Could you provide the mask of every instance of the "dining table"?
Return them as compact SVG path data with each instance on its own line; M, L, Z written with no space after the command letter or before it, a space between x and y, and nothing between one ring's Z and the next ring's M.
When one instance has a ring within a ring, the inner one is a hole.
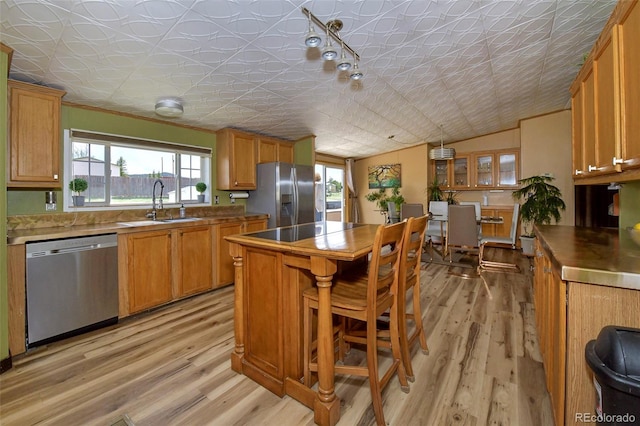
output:
M378 225L322 221L224 237L230 244L230 254L233 258L235 274L234 303L234 324L235 346L231 355L231 368L238 373L244 374L280 397L288 395L313 410L315 423L322 425L335 425L340 417L340 398L335 394L334 367L334 340L331 307L331 288L334 275L362 264L372 250L375 235ZM303 384L303 290L315 285L318 289L319 306L317 318L317 386L309 387Z

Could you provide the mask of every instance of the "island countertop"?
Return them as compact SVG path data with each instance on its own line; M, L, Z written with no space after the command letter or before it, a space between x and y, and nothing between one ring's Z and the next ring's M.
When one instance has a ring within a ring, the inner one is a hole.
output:
M561 280L640 290L640 247L634 243L626 231L616 229L590 228L555 225L541 225L535 227L535 232L543 249L547 252L555 269L560 271Z

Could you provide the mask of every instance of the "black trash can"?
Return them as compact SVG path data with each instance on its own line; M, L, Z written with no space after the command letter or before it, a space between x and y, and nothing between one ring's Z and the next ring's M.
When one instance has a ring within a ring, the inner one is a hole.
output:
M589 341L585 348L585 356L587 362L594 374L594 384L596 392L595 415L590 421L596 420L597 425L640 424L640 329L616 326L606 326L600 332L596 340Z

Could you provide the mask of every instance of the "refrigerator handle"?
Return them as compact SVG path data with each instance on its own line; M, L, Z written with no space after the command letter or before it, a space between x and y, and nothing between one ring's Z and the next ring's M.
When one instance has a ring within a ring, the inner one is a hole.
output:
M298 183L297 176L295 167L291 167L291 175L293 199L293 210L292 225L298 225L298 216L299 204Z

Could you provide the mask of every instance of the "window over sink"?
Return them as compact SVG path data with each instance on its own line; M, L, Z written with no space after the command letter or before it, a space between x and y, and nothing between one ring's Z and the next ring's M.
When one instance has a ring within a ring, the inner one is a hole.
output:
M210 178L211 148L144 139L72 129L65 129L64 134L64 151L65 171L64 184L65 196L64 211L71 211L78 207L90 210L101 210L143 207L151 208L154 184L159 178L163 184L162 201L165 206L197 203L198 195L196 188L197 182L204 182L209 186ZM89 188L80 194L71 191L69 186L71 181L78 178L86 180ZM75 195L84 195L84 206L73 199ZM155 196L160 197L159 188Z

